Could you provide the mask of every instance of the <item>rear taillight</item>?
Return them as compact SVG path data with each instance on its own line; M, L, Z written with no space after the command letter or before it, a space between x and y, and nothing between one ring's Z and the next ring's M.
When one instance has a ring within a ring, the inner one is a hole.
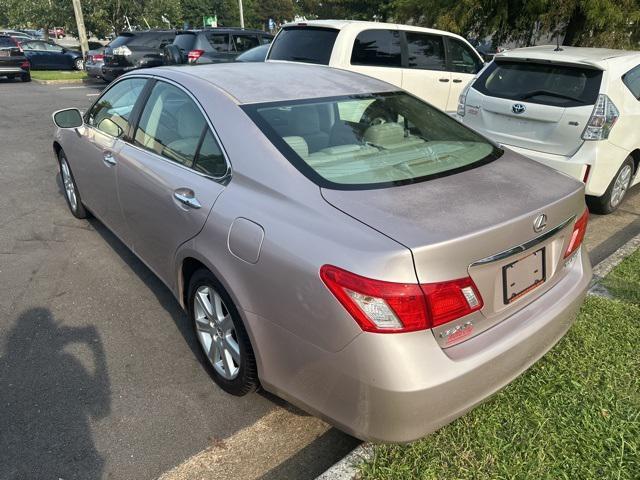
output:
M615 105L608 96L600 93L582 136L583 140L600 140L607 139L612 128L619 117L619 111Z
M195 49L190 51L189 50L187 57L189 62L194 62L198 60L204 53L204 50L199 49Z
M466 98L472 82L470 82L463 90L459 96L457 110L457 115L461 117L464 117L466 112Z
M576 222L568 245L564 255L564 259L568 257L578 250L582 243L586 232L588 221L588 211L586 208L582 215Z
M21 69L26 70L30 69L30 64L28 60L25 60L20 66Z
M92 60L95 64L95 62L103 61L104 59L104 54L96 54L92 55Z
M329 289L365 332L388 333L408 332L427 329L452 321L482 308L482 300L475 286L470 278L431 284L408 284L388 282L366 278L331 265L324 265L320 271L320 276Z

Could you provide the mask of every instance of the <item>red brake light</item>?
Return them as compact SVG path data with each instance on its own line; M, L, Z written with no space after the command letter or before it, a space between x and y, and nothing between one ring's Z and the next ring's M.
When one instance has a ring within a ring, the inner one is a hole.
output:
M93 62L103 61L104 59L104 54L95 54L92 56Z
M20 66L23 70L27 70L30 69L30 64L28 60L25 60Z
M407 332L428 329L459 318L482 308L482 300L472 280L468 278L439 283L419 285L388 282L366 278L330 265L324 265L320 271L321 279L338 300L352 316L364 331L383 333Z
M187 56L189 62L194 62L200 58L204 53L204 50L198 49L193 50L189 51Z
M576 222L566 251L564 255L564 259L568 257L576 251L581 245L585 235L588 221L588 216L589 212L586 208L585 211L582 215Z

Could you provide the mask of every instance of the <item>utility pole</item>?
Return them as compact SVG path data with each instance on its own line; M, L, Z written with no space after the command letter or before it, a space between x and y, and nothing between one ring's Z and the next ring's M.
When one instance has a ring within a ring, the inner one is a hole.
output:
M72 0L76 21L79 39L82 52L85 58L89 49L87 37L80 0Z
M243 7L243 5L242 0L238 0L239 2L239 8L240 26L243 30L244 28Z

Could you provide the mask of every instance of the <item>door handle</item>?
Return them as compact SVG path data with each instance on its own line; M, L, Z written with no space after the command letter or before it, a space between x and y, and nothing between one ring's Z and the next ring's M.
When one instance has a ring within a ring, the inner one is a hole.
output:
M439 81L444 83L449 82L449 79L447 78L440 78Z
M106 150L103 154L103 161L107 164L111 166L115 166L117 162L112 152Z
M460 79L453 79L453 83L462 83L462 80Z
M193 190L186 188L180 188L175 190L173 194L175 199L184 205L194 209L198 209L202 206L195 196Z

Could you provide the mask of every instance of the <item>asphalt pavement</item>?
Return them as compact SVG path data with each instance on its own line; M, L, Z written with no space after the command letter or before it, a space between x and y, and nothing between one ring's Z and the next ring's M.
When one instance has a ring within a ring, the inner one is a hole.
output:
M114 236L96 220L78 221L68 213L51 147L53 127L49 114L63 107L87 108L103 86L21 84L0 79L0 300L0 479L154 479L182 463L165 478L313 478L354 447L357 441L268 394L256 393L240 398L229 396L217 388L207 373L195 339L183 313L165 286ZM640 231L640 189L636 187L618 212L606 217L592 216L586 243L594 260L600 260ZM215 464L225 475L215 475Z

